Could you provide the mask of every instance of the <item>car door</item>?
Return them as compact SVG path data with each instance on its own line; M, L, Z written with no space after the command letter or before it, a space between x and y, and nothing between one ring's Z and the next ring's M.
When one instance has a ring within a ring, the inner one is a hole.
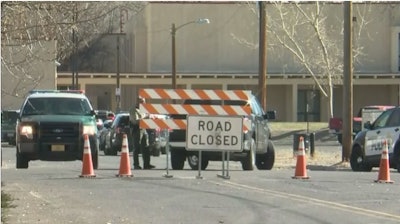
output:
M264 113L262 108L260 104L257 99L253 96L251 99L251 103L250 103L252 111L253 120L254 122L256 135L255 136L256 147L257 151L266 149L268 146L268 128L267 123L263 116Z
M365 139L365 155L368 156L380 155L384 146L383 142L386 140L387 141L389 154L393 152L393 145L395 141L399 138L400 130L400 108L384 111L375 121L372 126L371 130L367 131Z

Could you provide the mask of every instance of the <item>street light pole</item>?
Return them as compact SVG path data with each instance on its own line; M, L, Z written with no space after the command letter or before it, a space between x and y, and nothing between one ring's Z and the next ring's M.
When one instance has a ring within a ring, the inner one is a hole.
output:
M172 49L172 88L175 89L177 88L176 77L176 43L175 38L177 30L185 26L193 23L200 24L209 24L210 22L210 20L206 18L203 18L192 21L190 21L181 25L177 27L176 28L175 23L172 23L171 30L171 35L172 45L171 43Z

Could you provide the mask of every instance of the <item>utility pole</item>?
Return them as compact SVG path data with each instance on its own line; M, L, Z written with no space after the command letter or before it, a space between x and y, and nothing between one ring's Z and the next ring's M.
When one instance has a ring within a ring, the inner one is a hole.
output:
M77 5L76 1L73 10L72 21L73 25L72 30L72 57L70 57L70 61L72 73L72 84L71 88L74 89L75 89L75 73L77 69L76 68L76 60L77 62L76 55L76 36L75 32L76 18L76 3Z
M259 59L259 98L264 111L266 111L266 74L267 70L266 61L266 49L267 51L266 42L266 11L265 7L266 3L267 2L261 1L258 2L259 6Z
M353 70L352 41L353 37L352 28L353 24L352 23L353 16L352 15L352 1L345 1L344 4L344 62L344 66L343 73L344 71L343 88L343 115L342 156L342 161L349 161L351 153L352 138L353 122Z
M171 42L172 50L171 48L172 56L172 89L176 89L177 88L176 77L176 45L175 47L176 41L175 43L176 30L175 23L172 23L171 28L171 37L172 43Z
M116 93L115 91L116 97L116 112L119 112L121 109L121 94L120 75L120 35L124 35L124 31L123 29L125 22L128 18L128 13L127 9L121 8L120 11L120 31L118 35L117 33L117 43L116 50L117 48L116 68Z

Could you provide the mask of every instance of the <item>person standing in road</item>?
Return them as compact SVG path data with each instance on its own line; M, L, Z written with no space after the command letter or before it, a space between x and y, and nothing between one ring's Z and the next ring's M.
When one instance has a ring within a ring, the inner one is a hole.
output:
M129 142L133 142L133 144L129 144L131 148L133 145L133 165L134 169L142 169L140 165L139 158L139 152L142 151L143 165L144 169L152 169L156 167L150 164L150 152L148 140L148 132L144 129L140 129L139 120L145 118L149 115L142 113L139 109L139 104L145 102L143 98L138 98L136 103L134 107L130 111L130 136L132 140Z

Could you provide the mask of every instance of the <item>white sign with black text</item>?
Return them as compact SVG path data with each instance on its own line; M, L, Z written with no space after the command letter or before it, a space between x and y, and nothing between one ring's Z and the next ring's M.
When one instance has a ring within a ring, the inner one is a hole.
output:
M242 151L243 139L243 117L239 116L213 116L197 115L195 116L188 116L187 119L186 144L186 149L196 151L194 150L211 151Z

